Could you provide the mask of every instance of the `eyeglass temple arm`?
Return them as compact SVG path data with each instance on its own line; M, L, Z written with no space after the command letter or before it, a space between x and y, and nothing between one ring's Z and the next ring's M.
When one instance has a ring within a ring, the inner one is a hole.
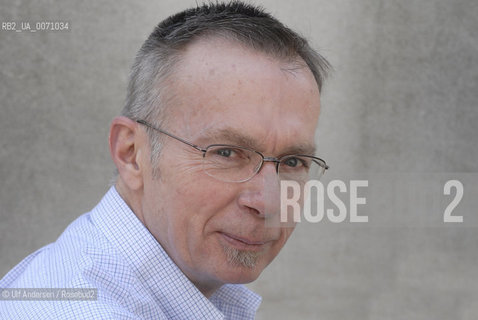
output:
M204 149L196 145L182 139L176 136L158 128L157 128L154 126L143 120L136 120L136 122L144 125L148 127L166 135L170 137L188 145L202 152L206 152L206 149Z
M318 159L323 163L323 165L324 170L328 170L329 168L329 167L323 159L316 157ZM315 159L314 161L320 165L321 167L322 165L320 164L319 164Z

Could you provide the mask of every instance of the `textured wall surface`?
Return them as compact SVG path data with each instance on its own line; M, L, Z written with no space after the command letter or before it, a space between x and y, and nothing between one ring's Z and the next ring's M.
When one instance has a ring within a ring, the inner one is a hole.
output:
M478 168L478 2L473 0L412 0L396 1L364 0L297 0L263 0L257 1L285 23L310 38L312 44L334 64L334 74L325 87L318 139L319 152L332 166L325 180L374 172L391 173L411 173L419 180L424 173L460 173L462 177L477 177ZM28 254L54 240L71 221L94 206L107 189L114 170L107 148L108 124L122 107L129 69L136 51L157 22L177 11L195 4L193 0L127 1L16 1L0 4L0 22L59 20L70 21L69 32L0 32L0 277ZM301 223L282 253L251 287L264 297L258 319L476 319L478 315L478 226L464 224L443 224L437 227L424 224L402 223L382 225L324 224ZM401 212L394 212L397 222Z

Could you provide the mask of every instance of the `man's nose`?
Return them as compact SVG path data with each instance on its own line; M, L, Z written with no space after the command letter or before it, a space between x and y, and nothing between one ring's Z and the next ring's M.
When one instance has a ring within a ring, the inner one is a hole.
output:
M244 183L244 188L238 198L238 202L241 207L247 207L253 213L262 218L267 218L278 214L280 209L280 183L276 168L277 167L276 163L267 161L263 165L260 171L252 178L248 181Z

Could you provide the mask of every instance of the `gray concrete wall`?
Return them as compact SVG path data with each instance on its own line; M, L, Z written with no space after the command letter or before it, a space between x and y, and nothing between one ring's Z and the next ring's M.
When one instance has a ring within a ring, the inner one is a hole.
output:
M361 0L313 1L257 0L288 25L304 34L334 65L335 71L324 91L323 108L318 135L319 152L332 166L324 181L375 172L398 174L410 172L419 185L424 174L458 173L469 182L465 186L465 197L476 198L478 163L478 2L471 0L413 0L395 1ZM0 30L0 277L30 252L54 240L75 217L92 208L106 191L114 169L107 150L107 134L109 123L122 107L129 67L138 48L157 22L176 11L195 4L194 0L160 1L88 1L1 1L0 22L13 21L65 20L70 22L70 32L20 33ZM264 296L258 319L476 319L478 314L478 224L435 224L403 222L401 212L392 210L392 220L380 225L326 224L302 223L283 252L251 287ZM468 219L477 214L476 207L470 206ZM368 213L380 215L382 210L374 209Z

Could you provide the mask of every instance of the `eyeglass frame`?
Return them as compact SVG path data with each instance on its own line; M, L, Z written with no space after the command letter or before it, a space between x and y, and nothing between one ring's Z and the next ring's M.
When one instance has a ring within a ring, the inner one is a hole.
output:
M276 165L276 173L279 174L279 166L282 160L282 159L293 156L300 156L312 158L313 161L317 161L319 166L323 167L323 173L330 168L329 167L324 160L318 157L310 155L300 154L295 154L285 155L279 158L273 157L265 157L262 153L251 148L233 145L223 144L213 144L209 145L204 148L183 139L168 132L158 128L146 121L141 119L136 119L135 121L140 124L164 134L174 139L192 147L197 150L203 153L203 158L204 158L209 148L217 146L221 146L228 147L245 149L255 153L261 156L262 160L260 165L255 173L250 177L244 180L236 181L227 181L230 182L239 183L248 181L260 172L265 162L274 162ZM219 178L212 176L212 177L221 181Z

